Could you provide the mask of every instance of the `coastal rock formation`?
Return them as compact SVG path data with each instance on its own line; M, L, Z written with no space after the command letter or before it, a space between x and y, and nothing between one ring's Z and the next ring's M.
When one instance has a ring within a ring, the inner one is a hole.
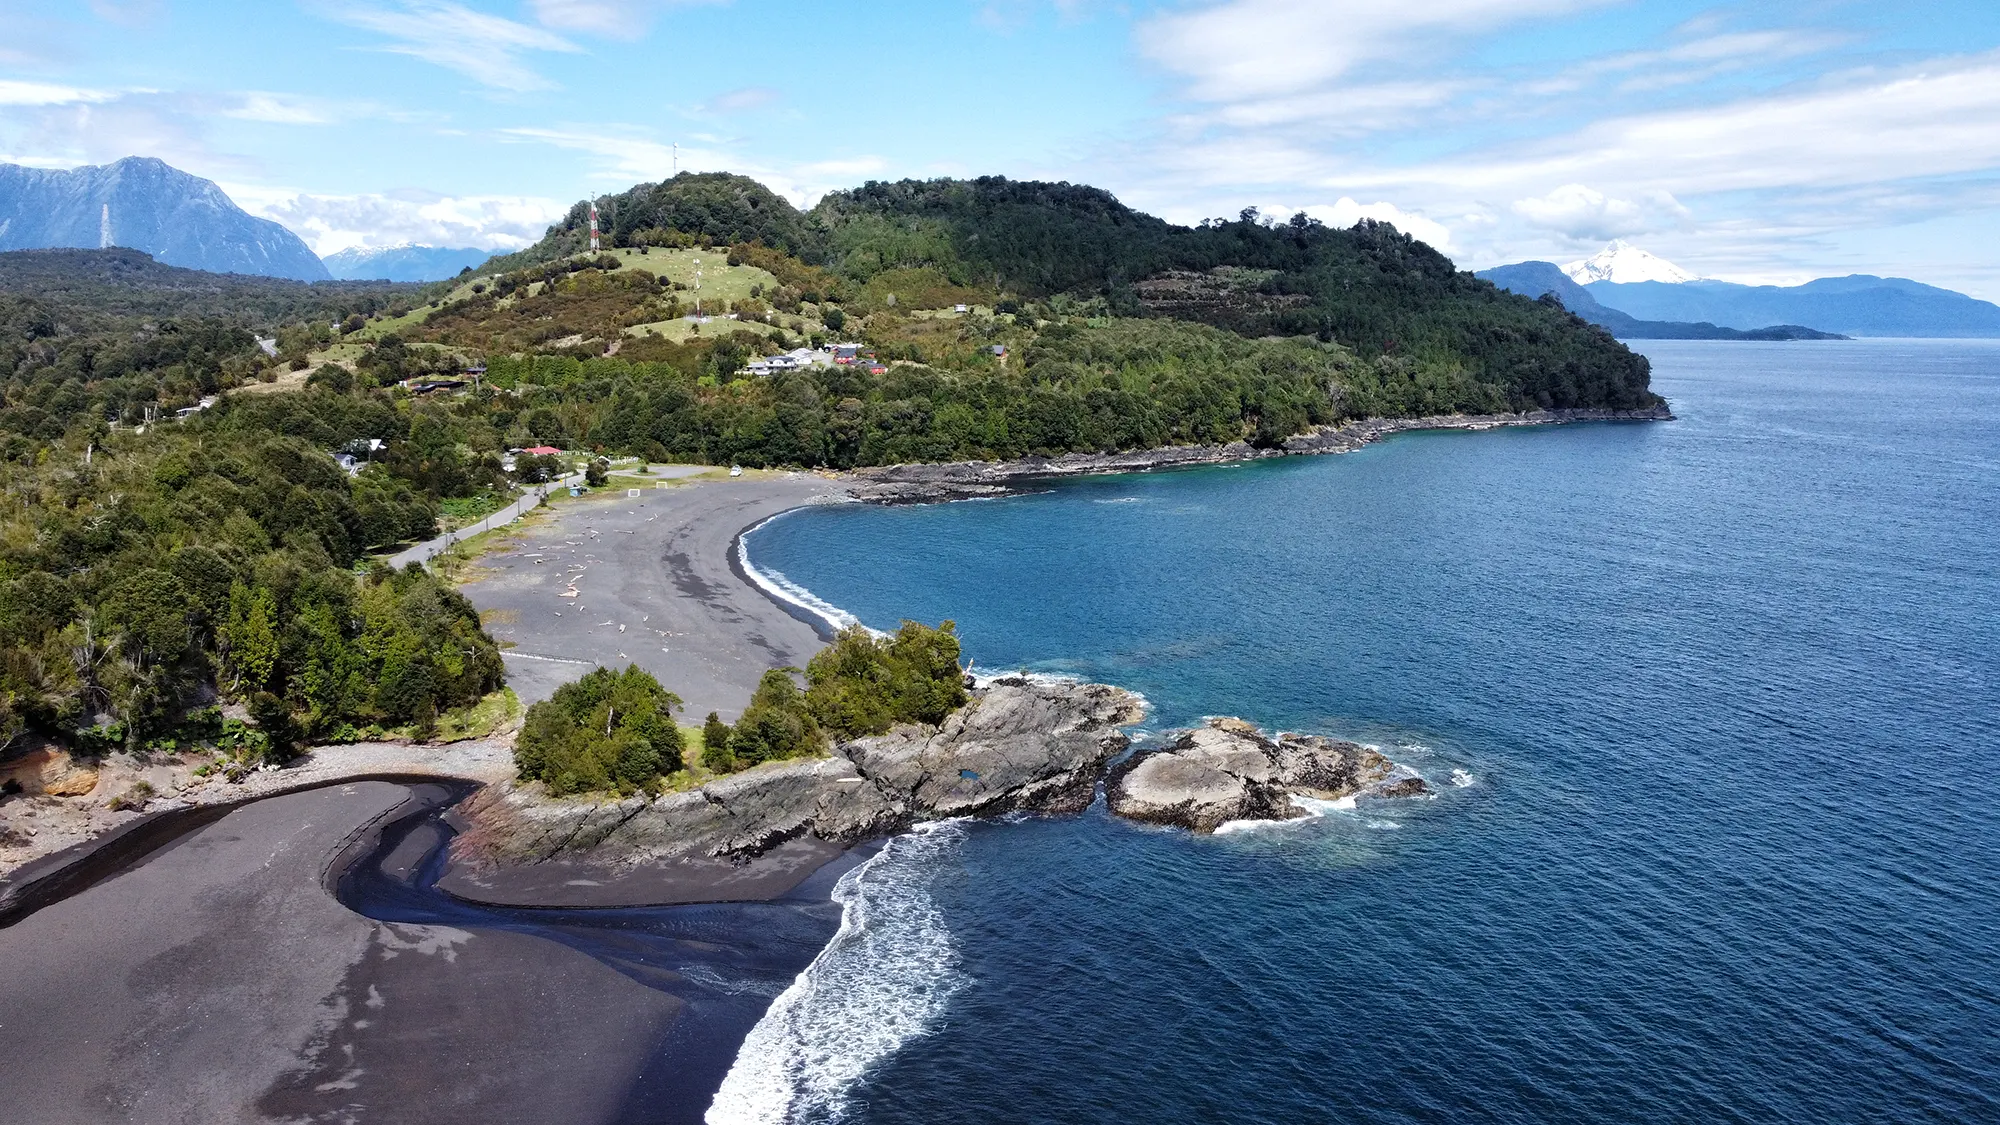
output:
M611 875L634 867L683 861L746 860L800 838L847 846L930 819L1011 811L1072 812L1087 806L1106 762L1129 744L1118 728L1142 717L1138 698L1111 686L1004 678L975 690L971 702L938 728L909 727L839 745L831 757L768 763L685 792L604 802L552 799L533 786L502 784L483 790L452 815L460 831L452 846L452 866L481 873L525 865L586 863Z
M1041 480L1084 475L1145 471L1239 462L1277 456L1350 452L1395 433L1439 429L1481 430L1499 427L1597 421L1656 421L1674 418L1665 404L1637 410L1589 409L1558 409L1486 415L1443 415L1412 418L1374 418L1321 427L1285 440L1279 448L1261 448L1242 441L1219 444L1172 446L1110 454L1073 453L1054 458L1030 457L1010 461L909 464L855 469L849 476L849 493L858 500L875 503L923 503L1003 495Z
M1109 786L1109 805L1114 814L1139 821L1180 827L1206 834L1231 821L1293 819L1307 814L1291 799L1296 795L1332 801L1357 794L1384 797L1418 796L1431 791L1422 778L1371 749L1352 743L1315 736L1281 734L1272 740L1241 719L1221 718L1188 733L1162 750L1138 756L1126 764Z

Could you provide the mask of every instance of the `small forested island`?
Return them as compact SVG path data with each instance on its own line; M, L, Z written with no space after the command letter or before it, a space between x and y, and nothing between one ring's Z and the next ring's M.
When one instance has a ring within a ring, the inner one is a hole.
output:
M606 230L593 249L583 203L534 246L437 285L293 282L173 269L127 249L0 253L0 785L144 808L148 789L94 790L107 754L178 757L230 778L288 761L311 744L464 738L520 724L498 647L454 584L453 555L429 569L388 562L403 547L478 521L559 477L595 489L621 459L850 473L856 497L934 500L1045 472L1131 468L1272 453L1338 450L1400 427L1667 416L1643 358L1558 306L1506 293L1383 223L1335 228L1246 212L1185 228L1136 212L1096 188L993 178L867 184L801 211L749 178L687 173L596 201ZM950 631L902 634L878 649L846 635L794 677L774 671L738 715L679 727L669 690L630 673L593 672L525 718L520 769L550 794L605 792L652 800L689 780L880 737L900 722L948 730L958 715L997 715L1043 687L963 690ZM859 690L852 668L889 669L890 696ZM911 477L911 464L978 461L938 478Z

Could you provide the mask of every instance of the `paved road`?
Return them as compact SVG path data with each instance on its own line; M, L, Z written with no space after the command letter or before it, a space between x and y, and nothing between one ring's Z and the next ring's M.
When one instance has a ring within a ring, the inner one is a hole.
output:
M477 562L482 576L461 588L483 614L489 634L502 643L510 684L527 703L543 698L598 665L622 667L633 662L650 671L687 703L683 721L697 721L711 709L734 721L767 668L803 664L822 644L813 627L782 609L732 571L730 553L737 534L776 513L841 495L840 487L808 473L780 477L701 480L628 498L623 492L564 503L558 518L517 533L514 544L490 551Z
M126 872L0 931L0 1119L18 1123L208 1125L269 1120L578 1123L608 1121L685 1004L564 945L522 933L375 922L345 909L322 888L321 875L330 858L357 830L411 797L410 787L383 782L360 782L250 803Z
M390 558L389 564L399 570L412 562L427 563L457 542L509 524L539 506L547 496L566 489L571 483L580 483L584 478L583 473L574 473L527 492L513 504L489 514L478 522L408 548ZM648 471L655 479L674 480L711 472L712 466L654 465Z

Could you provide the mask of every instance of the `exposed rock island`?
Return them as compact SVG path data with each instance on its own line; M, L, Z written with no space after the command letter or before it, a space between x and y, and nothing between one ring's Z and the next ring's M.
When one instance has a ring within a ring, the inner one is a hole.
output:
M1239 718L1217 718L1157 752L1139 756L1124 764L1108 788L1110 811L1130 819L1211 833L1228 822L1286 820L1310 815L1293 797L1335 800L1354 796L1413 797L1431 792L1420 776L1366 746L1322 737L1284 733L1271 738Z

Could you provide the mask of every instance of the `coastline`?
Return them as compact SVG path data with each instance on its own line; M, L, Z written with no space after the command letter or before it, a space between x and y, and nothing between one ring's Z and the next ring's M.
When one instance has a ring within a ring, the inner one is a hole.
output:
M1598 422L1673 421L1670 406L1664 405L1636 410L1570 409L1483 415L1440 415L1406 418L1364 419L1316 429L1288 439L1278 447L1258 447L1242 441L1220 444L1173 446L1109 454L1067 454L1053 458L1031 457L1008 461L903 464L852 470L846 475L853 498L870 503L924 503L1005 495L1039 481L1081 476L1153 471L1252 461L1276 457L1349 453L1396 434L1440 430L1482 431L1491 429Z
M555 616L511 631L510 682L523 670L518 659L551 664L537 680L560 682L568 665L608 663L603 654L629 626L648 625L664 639L695 637L694 643L658 645L668 662L649 656L634 662L678 667L707 667L710 680L691 692L689 711L739 709L760 673L774 663L801 663L833 620L803 600L789 601L749 559L746 537L777 516L834 499L908 504L1006 494L1051 478L1201 466L1287 455L1346 452L1403 431L1671 419L1665 407L1645 412L1570 412L1382 420L1324 429L1269 450L1241 444L1168 448L1129 454L863 470L833 478L798 474L783 481L705 482L627 503L619 499L572 509L524 547L546 548L544 562L519 545L482 564L483 575L465 588L481 611L524 614L539 608ZM215 824L189 814L186 827L142 848L143 818L78 846L69 860L15 869L19 881L7 894L29 890L60 869L73 872L75 886L48 883L49 901L119 917L111 889ZM313 780L276 770L265 791L226 793L215 820L343 784L352 788L394 769L340 775L337 748L321 748L327 773ZM320 856L316 882L330 901L332 884L363 858L387 860L378 837L408 799L368 818ZM439 998L504 986L545 992L524 968L544 942L525 935L510 935L520 950L484 976L472 970L455 974ZM759 901L808 891L834 901L832 878L857 851L842 848L820 857L800 878L773 881L763 892L727 901ZM615 894L551 891L578 881L552 868L555 885L515 899L522 909L630 906ZM622 1041L600 1043L604 1064L638 1089L652 1046ZM500 747L497 761L484 762L477 776L441 771L431 776L486 782L511 776L511 757ZM611 573L611 582L583 586L594 605L553 601L560 580L572 591L591 570ZM486 1052L500 1065L542 1045L524 1033ZM643 1018L655 1035L682 1017L677 1008L663 1015L655 1004ZM215 921L257 931L250 904L239 904L237 917ZM381 763L394 763L434 748L386 747ZM292 1003L322 1003L327 997L296 992ZM614 1107L605 1106L603 1116L572 1119L620 1120ZM136 855L119 854L118 842L129 838ZM577 615L545 608L552 604L589 612ZM530 641L543 652L514 651ZM687 1107L695 1120L706 1105Z

